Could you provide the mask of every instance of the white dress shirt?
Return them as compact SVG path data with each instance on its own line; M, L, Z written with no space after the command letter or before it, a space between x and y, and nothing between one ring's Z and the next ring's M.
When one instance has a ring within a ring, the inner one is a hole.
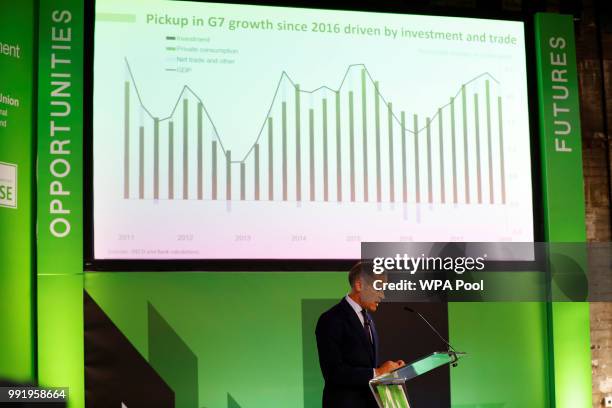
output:
M357 315L362 325L365 329L365 323L363 315L361 312L364 309L347 294L345 297L346 300L353 309ZM374 368L373 371L373 377L376 377L376 372ZM372 342L372 335L370 331L370 339Z
M365 328L365 324L363 314L360 312L364 309L348 295L346 295L345 298L349 304L353 309L357 315L363 327L364 326Z

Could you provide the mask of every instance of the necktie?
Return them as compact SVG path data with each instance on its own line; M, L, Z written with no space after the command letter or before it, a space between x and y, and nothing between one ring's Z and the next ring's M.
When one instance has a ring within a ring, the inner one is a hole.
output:
M370 343L370 344L374 343L372 341L371 326L371 322L365 310L363 309L362 308L361 313L364 319L364 329L366 336Z

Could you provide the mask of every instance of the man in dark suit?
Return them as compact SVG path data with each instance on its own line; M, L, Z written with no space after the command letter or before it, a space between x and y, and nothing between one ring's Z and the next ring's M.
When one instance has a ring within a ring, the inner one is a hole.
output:
M375 312L384 295L379 291L374 290L373 285L374 280L382 278L373 273L371 263L360 262L353 267L349 273L350 292L337 304L320 316L316 328L316 336L320 367L325 381L322 408L375 408L377 404L369 387L369 382L373 377L385 374L406 364L402 360L388 361L379 366L378 361L378 335L369 312Z

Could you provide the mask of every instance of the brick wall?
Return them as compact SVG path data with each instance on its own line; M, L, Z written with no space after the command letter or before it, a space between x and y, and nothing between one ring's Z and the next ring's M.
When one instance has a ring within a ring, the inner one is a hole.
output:
M610 205L610 157L609 126L612 122L612 33L609 14L600 7L595 7L592 0L584 0L582 6L581 14L576 27L579 80L580 84L583 153L586 209L586 227L588 240L598 242L611 241ZM612 303L591 303L591 337L593 388L593 407L602 408L605 395L612 395Z

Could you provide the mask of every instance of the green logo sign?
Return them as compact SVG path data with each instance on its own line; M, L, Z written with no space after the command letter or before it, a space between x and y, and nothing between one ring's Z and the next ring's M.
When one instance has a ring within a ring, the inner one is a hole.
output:
M0 162L0 207L17 208L17 164L12 164Z

